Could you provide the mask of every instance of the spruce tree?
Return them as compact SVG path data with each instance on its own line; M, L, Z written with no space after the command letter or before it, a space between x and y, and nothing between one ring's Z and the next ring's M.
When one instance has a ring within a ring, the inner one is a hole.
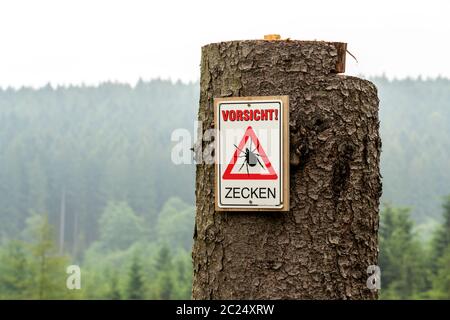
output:
M431 264L433 288L430 291L430 297L436 299L450 299L450 195L445 198L443 205L443 223L435 232L432 243L432 253Z
M168 300L172 298L174 291L174 286L173 279L171 275L171 270L166 270L160 274L159 283L159 298L163 300Z
M64 256L59 256L57 253L54 236L53 229L48 220L47 215L43 215L33 214L27 221L28 227L26 231L31 237L30 247L32 256L31 261L32 265L30 267L35 273L35 282L32 286L34 291L29 298L46 299L62 299L68 296L68 292L66 285L66 275L65 271L68 264L68 259Z
M110 289L109 298L112 300L119 300L121 299L121 295L118 287L118 283L117 274L114 273L111 277L111 285Z
M437 269L436 274L433 278L433 288L431 291L430 297L434 299L441 299L450 300L450 244L444 252L442 256L438 259L437 264Z
M432 247L433 253L432 252L433 258L432 256L433 266L432 264L433 271L437 271L437 262L444 254L445 250L449 247L450 243L450 195L444 198L443 209L443 223L436 231L433 238L433 243Z
M407 208L395 208L387 206L382 213L380 232L380 253L379 262L381 270L381 297L385 299L405 299L420 298L419 294L427 289L428 285L427 281L425 265L424 252L413 231L414 224L410 217L410 210Z
M28 293L30 286L30 279L33 277L32 270L29 265L28 258L28 253L23 243L16 240L11 240L5 247L3 251L0 255L0 299L24 299L28 298Z
M133 258L131 266L129 272L129 277L127 290L126 294L128 299L133 300L139 300L144 299L144 282L142 278L141 270L141 266L136 255Z
M172 264L170 250L167 245L163 244L159 250L156 260L156 269L159 273L159 271L164 271L170 269Z

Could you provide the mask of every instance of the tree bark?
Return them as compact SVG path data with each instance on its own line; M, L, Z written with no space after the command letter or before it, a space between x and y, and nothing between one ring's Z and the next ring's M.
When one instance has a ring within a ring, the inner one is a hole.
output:
M202 48L200 104L198 118L203 124L203 130L213 128L213 101L214 97L289 95L290 117L290 212L214 212L214 164L198 164L196 172L196 222L193 252L194 274L192 294L194 299L376 299L378 294L366 287L368 265L377 265L378 245L378 209L381 192L381 178L379 170L381 143L379 136L378 106L377 89L371 82L354 77L336 74L342 67L342 44L323 42L251 40L226 42L207 45ZM195 151L203 150L211 142L198 140Z

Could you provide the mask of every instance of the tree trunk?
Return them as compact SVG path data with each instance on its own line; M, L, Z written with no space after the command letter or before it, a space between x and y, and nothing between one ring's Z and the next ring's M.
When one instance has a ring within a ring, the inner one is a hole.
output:
M335 74L342 71L342 49L345 57L345 44L324 42L254 40L225 42L208 45L202 48L200 105L198 118L203 124L203 130L213 128L213 97L289 95L290 119L290 212L214 212L214 166L210 164L198 164L196 174L196 222L193 251L194 275L192 295L194 299L377 299L377 293L367 288L367 266L377 264L378 240L378 210L381 187L379 168L381 141L379 137L378 105L377 90L371 82L354 77ZM196 150L204 149L211 142L198 140Z

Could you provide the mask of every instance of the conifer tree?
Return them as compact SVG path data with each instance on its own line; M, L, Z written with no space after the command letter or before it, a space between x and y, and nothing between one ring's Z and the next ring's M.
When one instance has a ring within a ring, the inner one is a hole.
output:
M16 240L12 240L7 244L0 254L0 299L26 299L30 286L30 279L33 275L29 265L28 257L24 243Z
M136 255L133 258L129 272L129 275L127 291L127 298L131 300L139 300L144 299L144 283L142 277L141 270L141 266Z

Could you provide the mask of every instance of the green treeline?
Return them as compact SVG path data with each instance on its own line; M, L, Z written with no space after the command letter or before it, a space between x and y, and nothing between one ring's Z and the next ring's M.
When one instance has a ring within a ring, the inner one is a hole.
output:
M74 257L58 252L53 228L49 223L46 215L33 214L27 219L24 231L13 240L5 241L0 248L0 299L190 299L192 277L190 251L193 227L194 209L178 198L170 198L161 209L156 226L158 233L154 240L149 240L151 230L126 202L109 203L102 212L99 223L100 227L100 235L98 240L93 242L78 262ZM66 286L66 268L71 264L78 264L81 268L82 290L68 290Z
M148 82L140 81L134 87L113 82L94 86L44 87L40 89L0 89L0 298L47 299L61 298L68 299L174 299L189 298L192 270L190 254L194 220L194 165L174 165L171 160L171 134L175 129L184 128L191 132L192 145L198 102L198 83L185 83L156 80ZM383 183L383 201L394 205L382 209L380 232L380 257L383 298L449 298L448 282L449 270L448 237L448 209L441 215L442 199L450 190L450 79L423 80L411 79L389 81L384 78L374 78L380 97L381 134L383 141L382 165ZM66 288L66 267L71 264L80 265L82 273L82 291L71 291Z

